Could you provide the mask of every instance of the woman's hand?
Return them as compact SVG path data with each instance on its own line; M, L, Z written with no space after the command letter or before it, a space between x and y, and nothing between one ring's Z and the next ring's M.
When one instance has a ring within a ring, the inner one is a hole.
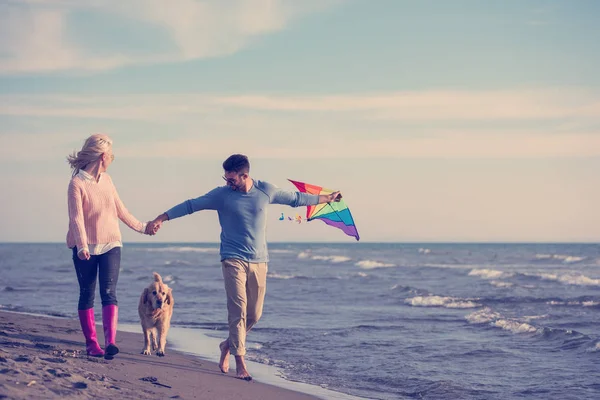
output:
M79 251L77 255L80 260L89 260L90 258L90 254L88 250L86 249L82 249L84 250Z

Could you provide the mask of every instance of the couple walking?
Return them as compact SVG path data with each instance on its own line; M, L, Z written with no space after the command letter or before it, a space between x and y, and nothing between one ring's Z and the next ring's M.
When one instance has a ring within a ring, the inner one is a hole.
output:
M225 186L218 187L197 198L184 201L146 223L139 222L125 207L107 171L114 159L111 139L107 135L95 134L88 138L80 151L67 157L73 171L68 192L69 227L66 244L71 248L80 289L78 312L88 355L111 357L118 353L116 338L118 311L116 288L119 273L122 243L118 220L122 221L133 230L150 235L155 235L163 223L203 210L217 210L221 228L220 243L220 256L227 300L229 335L220 345L221 355L219 366L223 374L229 371L229 355L235 356L237 378L251 380L244 361L246 334L261 318L265 293L268 257L266 239L267 205L282 204L296 207L339 201L341 195L338 191L327 195L314 195L280 189L266 181L251 179L249 158L240 154L231 155L223 163ZM96 282L99 282L102 305L102 317L106 349L101 348L97 340L93 308Z

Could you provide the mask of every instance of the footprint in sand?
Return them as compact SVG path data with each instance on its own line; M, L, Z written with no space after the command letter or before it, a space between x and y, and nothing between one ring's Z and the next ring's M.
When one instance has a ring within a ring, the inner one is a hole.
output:
M23 362L32 363L38 358L34 356L23 355L21 355L13 359L17 362Z
M63 372L59 370L53 369L48 369L47 372L58 378L69 377L71 376L71 374Z
M41 358L41 360L54 363L66 363L67 361L66 359L62 358Z
M20 371L8 368L3 368L5 369L0 369L0 374L11 375L17 375L21 372Z

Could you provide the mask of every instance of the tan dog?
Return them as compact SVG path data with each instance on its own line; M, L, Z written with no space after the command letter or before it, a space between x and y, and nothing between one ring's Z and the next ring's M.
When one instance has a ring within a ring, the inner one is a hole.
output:
M138 309L145 340L144 348L141 353L147 355L151 355L151 343L152 345L152 350L156 350L156 356L164 356L166 341L173 310L174 302L171 289L163 282L161 276L157 273L153 272L154 282L145 288L140 298Z

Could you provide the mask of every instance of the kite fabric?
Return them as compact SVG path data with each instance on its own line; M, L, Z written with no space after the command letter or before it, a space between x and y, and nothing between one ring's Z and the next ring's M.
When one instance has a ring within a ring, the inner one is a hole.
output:
M319 219L329 225L337 228L341 230L347 235L354 237L359 241L359 235L352 216L349 209L342 198L339 202L333 202L307 206L307 213L306 217L307 221ZM288 179L301 192L318 195L325 194L331 194L334 190L325 189L319 186L296 181Z

